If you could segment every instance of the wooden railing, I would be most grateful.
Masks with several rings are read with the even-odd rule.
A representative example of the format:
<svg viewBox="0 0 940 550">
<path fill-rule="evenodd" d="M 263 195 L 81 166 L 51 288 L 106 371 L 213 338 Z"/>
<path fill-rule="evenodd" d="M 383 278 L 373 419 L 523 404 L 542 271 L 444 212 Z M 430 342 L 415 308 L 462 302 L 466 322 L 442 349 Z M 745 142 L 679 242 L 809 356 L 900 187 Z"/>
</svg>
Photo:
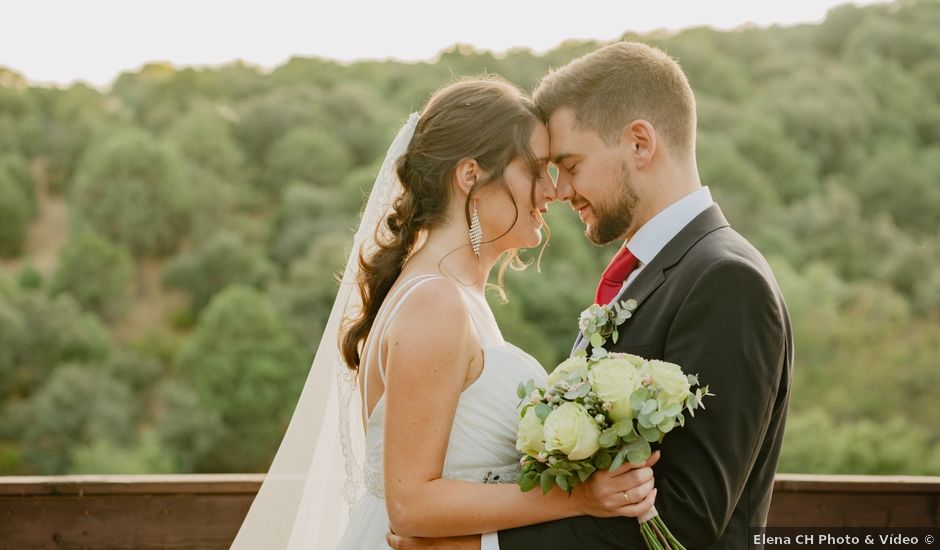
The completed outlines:
<svg viewBox="0 0 940 550">
<path fill-rule="evenodd" d="M 0 477 L 0 548 L 21 550 L 43 548 L 114 548 L 209 549 L 228 548 L 263 479 L 263 475 L 194 475 Z M 833 476 L 778 474 L 775 485 L 768 526 L 817 527 L 940 527 L 940 477 L 878 476 Z"/>
</svg>

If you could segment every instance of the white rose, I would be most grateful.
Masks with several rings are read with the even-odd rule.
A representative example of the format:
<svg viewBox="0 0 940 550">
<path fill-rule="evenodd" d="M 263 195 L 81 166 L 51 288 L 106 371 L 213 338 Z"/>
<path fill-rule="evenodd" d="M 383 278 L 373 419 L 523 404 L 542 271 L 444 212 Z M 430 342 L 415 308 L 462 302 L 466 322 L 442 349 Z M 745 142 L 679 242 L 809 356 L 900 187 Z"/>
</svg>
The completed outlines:
<svg viewBox="0 0 940 550">
<path fill-rule="evenodd" d="M 634 411 L 629 401 L 630 397 L 640 384 L 640 375 L 634 363 L 629 359 L 618 353 L 619 357 L 609 356 L 600 362 L 591 369 L 589 376 L 590 382 L 593 390 L 603 402 L 609 402 L 611 406 L 608 415 L 615 421 L 634 418 Z"/>
<path fill-rule="evenodd" d="M 654 384 L 660 389 L 659 400 L 661 405 L 666 405 L 674 403 L 678 403 L 685 399 L 690 393 L 690 384 L 687 377 L 678 365 L 658 360 L 649 361 L 649 372 L 652 377 Z"/>
<path fill-rule="evenodd" d="M 610 353 L 608 357 L 623 359 L 629 362 L 638 368 L 641 367 L 648 362 L 647 360 L 642 357 L 636 355 L 625 353 Z"/>
<path fill-rule="evenodd" d="M 571 402 L 566 402 L 550 413 L 547 417 L 544 424 L 545 446 L 547 451 L 559 450 L 571 460 L 579 460 L 590 457 L 600 448 L 599 444 L 600 428 L 582 405 Z"/>
<path fill-rule="evenodd" d="M 547 376 L 547 383 L 548 387 L 552 387 L 559 382 L 565 380 L 571 374 L 576 373 L 583 378 L 587 376 L 588 363 L 586 359 L 579 357 L 571 357 L 560 364 Z"/>
<path fill-rule="evenodd" d="M 517 435 L 516 447 L 519 451 L 532 456 L 537 456 L 545 450 L 545 442 L 542 422 L 535 412 L 534 407 L 530 407 L 524 416 L 520 421 L 518 428 Z"/>
</svg>

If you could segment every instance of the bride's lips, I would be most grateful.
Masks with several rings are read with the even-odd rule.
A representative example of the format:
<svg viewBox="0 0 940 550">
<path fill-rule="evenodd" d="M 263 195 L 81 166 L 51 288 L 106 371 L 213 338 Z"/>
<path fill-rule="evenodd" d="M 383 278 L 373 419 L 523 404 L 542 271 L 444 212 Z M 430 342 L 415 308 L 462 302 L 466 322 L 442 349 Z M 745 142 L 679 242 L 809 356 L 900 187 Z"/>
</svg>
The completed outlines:
<svg viewBox="0 0 940 550">
<path fill-rule="evenodd" d="M 543 214 L 547 213 L 547 208 L 542 207 L 536 210 L 532 210 L 530 213 L 531 217 L 540 225 L 544 222 L 543 221 L 538 214 Z"/>
</svg>

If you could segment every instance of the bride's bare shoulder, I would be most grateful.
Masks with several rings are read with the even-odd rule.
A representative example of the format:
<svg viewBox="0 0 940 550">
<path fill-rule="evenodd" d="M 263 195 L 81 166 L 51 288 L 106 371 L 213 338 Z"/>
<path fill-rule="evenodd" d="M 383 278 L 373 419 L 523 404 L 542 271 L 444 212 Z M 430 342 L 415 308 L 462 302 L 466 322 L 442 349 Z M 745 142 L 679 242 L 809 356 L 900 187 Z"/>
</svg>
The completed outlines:
<svg viewBox="0 0 940 550">
<path fill-rule="evenodd" d="M 390 322 L 387 341 L 403 341 L 411 343 L 432 340 L 455 343 L 464 341 L 471 328 L 466 304 L 457 283 L 442 277 L 434 277 L 420 282 L 408 295 L 407 299 L 401 304 L 399 313 Z"/>
</svg>

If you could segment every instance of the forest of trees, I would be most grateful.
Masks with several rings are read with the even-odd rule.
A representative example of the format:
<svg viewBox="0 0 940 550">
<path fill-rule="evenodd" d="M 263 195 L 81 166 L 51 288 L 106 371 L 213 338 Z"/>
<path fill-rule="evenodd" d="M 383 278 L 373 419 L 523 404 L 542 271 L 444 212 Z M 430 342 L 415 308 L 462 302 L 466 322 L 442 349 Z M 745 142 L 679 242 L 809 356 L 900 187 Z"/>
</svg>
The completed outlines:
<svg viewBox="0 0 940 550">
<path fill-rule="evenodd" d="M 371 62 L 344 63 L 297 57 L 270 71 L 238 62 L 215 68 L 180 68 L 158 63 L 119 75 L 106 91 L 79 84 L 61 88 L 31 85 L 26 76 L 0 68 L 0 474 L 265 472 L 296 402 L 338 286 L 332 275 L 344 264 L 360 209 L 394 131 L 436 89 L 456 76 L 495 72 L 530 91 L 545 72 L 601 45 L 594 42 L 567 42 L 542 55 L 521 48 L 498 55 L 458 44 L 427 63 Z M 718 31 L 700 27 L 670 34 L 624 35 L 663 48 L 682 63 L 696 92 L 699 112 L 698 158 L 701 175 L 734 227 L 754 243 L 771 262 L 791 310 L 797 351 L 789 419 L 780 472 L 940 475 L 940 358 L 940 4 L 937 0 L 834 8 L 822 24 Z M 565 356 L 575 335 L 578 314 L 593 298 L 592 286 L 614 249 L 589 246 L 578 219 L 565 205 L 550 209 L 551 240 L 538 274 L 534 268 L 507 275 L 508 304 L 490 296 L 505 337 L 551 367 Z"/>
</svg>

